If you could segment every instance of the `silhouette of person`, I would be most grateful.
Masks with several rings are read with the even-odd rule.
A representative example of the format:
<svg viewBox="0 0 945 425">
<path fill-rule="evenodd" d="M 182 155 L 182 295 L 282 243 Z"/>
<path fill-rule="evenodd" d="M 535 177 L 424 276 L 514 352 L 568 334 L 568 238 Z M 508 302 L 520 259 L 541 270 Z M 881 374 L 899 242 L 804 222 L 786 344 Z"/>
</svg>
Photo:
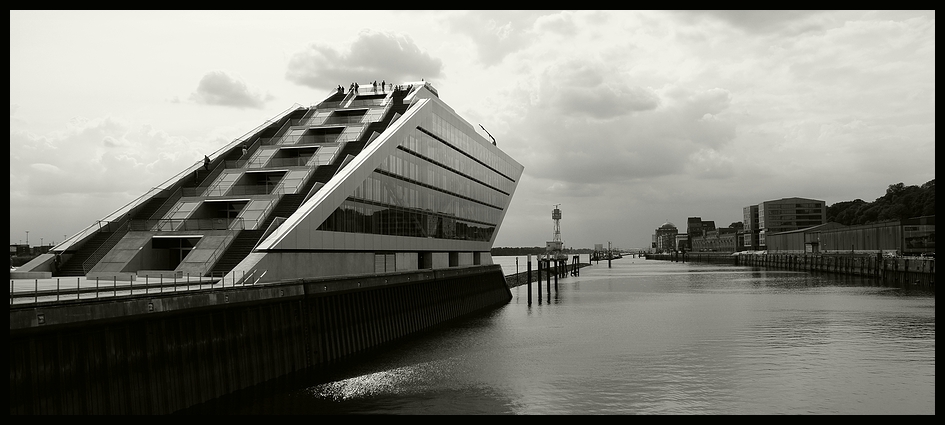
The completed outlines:
<svg viewBox="0 0 945 425">
<path fill-rule="evenodd" d="M 205 155 L 204 160 L 204 169 L 207 171 L 209 171 L 210 163 L 209 157 Z"/>
</svg>

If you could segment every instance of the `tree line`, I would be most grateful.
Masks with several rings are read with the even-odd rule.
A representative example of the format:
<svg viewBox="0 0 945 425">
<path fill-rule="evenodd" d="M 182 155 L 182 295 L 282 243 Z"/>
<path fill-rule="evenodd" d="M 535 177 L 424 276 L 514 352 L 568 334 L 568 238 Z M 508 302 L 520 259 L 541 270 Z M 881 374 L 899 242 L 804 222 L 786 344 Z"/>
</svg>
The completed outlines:
<svg viewBox="0 0 945 425">
<path fill-rule="evenodd" d="M 933 179 L 920 186 L 906 186 L 902 183 L 889 185 L 884 195 L 872 202 L 867 202 L 860 199 L 839 202 L 827 207 L 826 216 L 827 222 L 835 222 L 845 225 L 861 225 L 893 220 L 902 220 L 915 217 L 935 215 L 935 180 Z"/>
<path fill-rule="evenodd" d="M 491 256 L 515 256 L 546 254 L 546 247 L 535 247 L 495 247 L 491 249 Z M 576 254 L 589 254 L 594 252 L 593 249 L 583 248 L 578 249 L 571 249 L 565 250 L 569 253 Z"/>
</svg>

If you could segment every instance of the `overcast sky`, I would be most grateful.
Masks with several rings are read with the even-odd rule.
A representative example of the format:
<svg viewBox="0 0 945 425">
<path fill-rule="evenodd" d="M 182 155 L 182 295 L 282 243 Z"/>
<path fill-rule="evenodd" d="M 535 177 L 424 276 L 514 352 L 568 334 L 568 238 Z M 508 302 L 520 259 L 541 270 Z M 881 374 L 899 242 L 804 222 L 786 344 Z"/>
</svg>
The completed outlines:
<svg viewBox="0 0 945 425">
<path fill-rule="evenodd" d="M 10 11 L 10 239 L 16 243 L 58 242 L 104 217 L 214 151 L 295 104 L 319 103 L 338 85 L 427 80 L 435 86 L 443 100 L 474 126 L 484 125 L 502 149 L 526 167 L 494 246 L 542 246 L 553 237 L 552 210 L 557 203 L 562 211 L 561 232 L 565 247 L 589 248 L 598 243 L 624 248 L 647 247 L 656 228 L 669 220 L 684 232 L 687 217 L 698 216 L 724 227 L 742 219 L 742 207 L 785 197 L 807 197 L 832 203 L 857 199 L 874 202 L 890 184 L 920 185 L 935 178 L 935 11 L 666 11 Z"/>
</svg>

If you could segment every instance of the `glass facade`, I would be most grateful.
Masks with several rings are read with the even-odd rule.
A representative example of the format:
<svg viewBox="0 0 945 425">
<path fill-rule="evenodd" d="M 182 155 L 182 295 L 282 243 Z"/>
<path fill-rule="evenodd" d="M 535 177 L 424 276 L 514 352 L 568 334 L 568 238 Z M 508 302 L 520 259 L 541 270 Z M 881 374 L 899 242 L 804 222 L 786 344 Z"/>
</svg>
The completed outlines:
<svg viewBox="0 0 945 425">
<path fill-rule="evenodd" d="M 759 208 L 760 226 L 769 232 L 779 232 L 799 229 L 822 224 L 825 222 L 825 208 L 823 202 L 815 202 L 797 203 L 794 201 L 784 201 L 780 202 L 775 201 L 763 203 Z"/>
<path fill-rule="evenodd" d="M 431 117 L 405 135 L 392 155 L 385 159 L 359 187 L 319 226 L 318 230 L 446 239 L 490 241 L 517 182 L 509 177 L 515 167 L 445 120 L 432 113 Z"/>
<path fill-rule="evenodd" d="M 813 200 L 798 198 L 789 198 L 780 200 L 763 202 L 757 206 L 758 214 L 758 228 L 761 229 L 758 242 L 760 246 L 766 246 L 766 233 L 775 233 L 800 229 L 814 226 L 826 223 L 826 207 L 824 201 Z"/>
</svg>

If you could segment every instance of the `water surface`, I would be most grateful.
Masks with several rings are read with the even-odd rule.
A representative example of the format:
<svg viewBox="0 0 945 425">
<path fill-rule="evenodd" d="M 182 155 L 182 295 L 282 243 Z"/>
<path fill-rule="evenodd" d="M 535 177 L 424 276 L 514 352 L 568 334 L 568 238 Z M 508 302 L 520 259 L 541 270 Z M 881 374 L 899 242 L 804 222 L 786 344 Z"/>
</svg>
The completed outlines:
<svg viewBox="0 0 945 425">
<path fill-rule="evenodd" d="M 377 414 L 935 414 L 935 294 L 926 288 L 884 286 L 869 278 L 626 258 L 583 268 L 579 276 L 559 279 L 558 290 L 528 305 L 527 286 L 512 288 L 513 301 L 495 310 L 397 344 L 300 382 L 253 392 L 204 409 L 214 413 Z"/>
</svg>

